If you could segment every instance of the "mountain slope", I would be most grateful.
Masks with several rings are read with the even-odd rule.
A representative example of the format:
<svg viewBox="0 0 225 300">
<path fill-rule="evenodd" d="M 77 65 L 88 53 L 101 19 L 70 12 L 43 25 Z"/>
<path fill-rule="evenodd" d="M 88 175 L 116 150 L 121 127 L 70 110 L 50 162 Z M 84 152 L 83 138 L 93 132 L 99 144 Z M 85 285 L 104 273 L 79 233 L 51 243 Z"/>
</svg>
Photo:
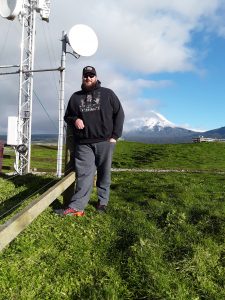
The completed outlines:
<svg viewBox="0 0 225 300">
<path fill-rule="evenodd" d="M 192 138 L 198 136 L 203 133 L 193 131 L 186 129 L 177 127 L 173 128 L 169 127 L 159 128 L 155 126 L 151 129 L 143 127 L 137 130 L 127 131 L 129 132 L 124 132 L 123 138 L 126 140 L 143 142 L 148 143 L 171 143 L 192 142 Z"/>
<path fill-rule="evenodd" d="M 127 124 L 128 129 L 124 131 L 123 138 L 126 140 L 143 142 L 148 143 L 171 143 L 192 142 L 192 137 L 199 136 L 203 132 L 198 132 L 183 128 L 175 126 L 176 125 L 169 121 L 163 116 L 155 112 L 151 112 L 151 116 L 148 118 L 142 118 L 134 119 L 130 120 Z"/>
<path fill-rule="evenodd" d="M 201 134 L 205 137 L 216 138 L 220 139 L 224 139 L 225 137 L 225 127 L 220 127 L 222 128 L 215 129 L 208 131 L 207 131 Z"/>
</svg>

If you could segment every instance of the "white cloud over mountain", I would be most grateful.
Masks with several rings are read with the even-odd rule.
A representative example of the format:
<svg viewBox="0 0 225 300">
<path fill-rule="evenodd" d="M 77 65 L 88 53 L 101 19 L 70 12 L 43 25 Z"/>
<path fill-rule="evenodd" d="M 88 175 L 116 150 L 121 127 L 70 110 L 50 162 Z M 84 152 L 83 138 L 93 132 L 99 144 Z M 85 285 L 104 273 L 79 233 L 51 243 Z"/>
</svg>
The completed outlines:
<svg viewBox="0 0 225 300">
<path fill-rule="evenodd" d="M 148 117 L 133 118 L 133 119 L 128 120 L 125 130 L 129 131 L 133 130 L 137 130 L 142 128 L 144 127 L 149 129 L 153 129 L 156 125 L 160 130 L 160 128 L 171 127 L 175 127 L 175 124 L 174 124 L 168 120 L 163 116 L 160 114 L 153 111 L 150 111 Z"/>
</svg>

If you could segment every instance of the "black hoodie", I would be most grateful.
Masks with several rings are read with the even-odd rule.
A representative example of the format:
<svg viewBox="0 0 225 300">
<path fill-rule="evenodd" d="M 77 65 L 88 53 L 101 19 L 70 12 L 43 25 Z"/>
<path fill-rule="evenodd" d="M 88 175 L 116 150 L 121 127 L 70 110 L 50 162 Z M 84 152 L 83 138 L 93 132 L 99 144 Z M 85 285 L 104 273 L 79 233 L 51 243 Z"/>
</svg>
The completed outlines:
<svg viewBox="0 0 225 300">
<path fill-rule="evenodd" d="M 74 136 L 77 143 L 87 144 L 88 143 L 93 143 L 108 140 L 111 138 L 118 139 L 122 134 L 123 125 L 124 119 L 124 112 L 121 104 L 118 98 L 113 91 L 107 88 L 101 87 L 100 81 L 98 80 L 95 87 L 92 90 L 88 91 L 82 86 L 82 90 L 74 93 L 71 97 L 68 104 L 65 115 L 64 119 L 67 124 L 73 128 Z M 83 120 L 84 124 L 84 129 L 76 129 L 74 123 L 78 118 Z"/>
</svg>

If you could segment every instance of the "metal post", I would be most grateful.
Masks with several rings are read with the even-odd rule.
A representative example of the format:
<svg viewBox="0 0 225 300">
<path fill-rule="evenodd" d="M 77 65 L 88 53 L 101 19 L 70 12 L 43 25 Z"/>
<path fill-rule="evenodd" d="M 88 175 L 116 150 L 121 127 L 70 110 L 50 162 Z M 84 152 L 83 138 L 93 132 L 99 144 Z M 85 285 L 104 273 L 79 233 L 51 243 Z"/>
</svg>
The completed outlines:
<svg viewBox="0 0 225 300">
<path fill-rule="evenodd" d="M 59 106 L 59 127 L 58 144 L 57 163 L 57 177 L 61 177 L 62 175 L 62 159 L 64 135 L 64 102 L 65 82 L 65 71 L 66 51 L 66 36 L 64 31 L 63 30 L 62 37 L 62 49 L 61 60 L 60 79 L 60 87 Z"/>
</svg>

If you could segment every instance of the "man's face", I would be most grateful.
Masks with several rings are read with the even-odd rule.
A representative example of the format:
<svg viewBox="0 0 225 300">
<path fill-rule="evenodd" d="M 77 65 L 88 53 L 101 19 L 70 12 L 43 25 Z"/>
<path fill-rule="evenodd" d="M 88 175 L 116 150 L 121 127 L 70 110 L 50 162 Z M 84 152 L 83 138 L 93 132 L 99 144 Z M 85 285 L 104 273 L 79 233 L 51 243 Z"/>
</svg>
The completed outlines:
<svg viewBox="0 0 225 300">
<path fill-rule="evenodd" d="M 95 86 L 95 85 L 97 81 L 97 76 L 95 76 L 95 75 L 91 73 L 88 73 L 84 75 L 83 78 L 83 84 L 85 85 L 86 89 L 90 89 Z"/>
</svg>

